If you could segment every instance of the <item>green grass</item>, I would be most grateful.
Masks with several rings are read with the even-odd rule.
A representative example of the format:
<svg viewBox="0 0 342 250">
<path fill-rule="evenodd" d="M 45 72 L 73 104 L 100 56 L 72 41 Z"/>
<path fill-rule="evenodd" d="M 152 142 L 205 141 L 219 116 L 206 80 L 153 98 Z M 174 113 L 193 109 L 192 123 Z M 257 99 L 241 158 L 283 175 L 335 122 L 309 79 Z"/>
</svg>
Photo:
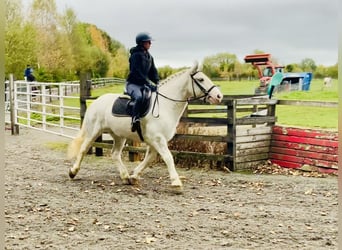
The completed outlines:
<svg viewBox="0 0 342 250">
<path fill-rule="evenodd" d="M 338 109 L 336 108 L 307 107 L 298 106 L 294 106 L 278 105 L 276 108 L 277 124 L 292 126 L 296 126 L 314 128 L 337 129 L 338 125 Z"/>
<path fill-rule="evenodd" d="M 324 108 L 316 107 L 296 106 L 292 106 L 278 105 L 276 108 L 276 114 L 278 118 L 278 124 L 299 126 L 304 127 L 316 128 L 337 129 L 338 127 L 338 108 Z M 321 80 L 312 80 L 310 91 L 296 91 L 285 93 L 279 93 L 274 97 L 278 99 L 293 100 L 324 101 L 338 102 L 338 96 L 337 81 L 335 80 L 331 88 L 322 89 L 323 81 Z"/>
<path fill-rule="evenodd" d="M 122 84 L 116 84 L 114 85 L 108 85 L 104 87 L 100 88 L 93 89 L 91 90 L 91 94 L 93 97 L 97 97 L 107 93 L 123 93 L 124 85 Z M 64 98 L 64 104 L 65 106 L 76 107 L 80 107 L 80 103 L 79 99 Z M 74 94 L 74 96 L 79 96 L 79 94 Z"/>
<path fill-rule="evenodd" d="M 215 85 L 219 87 L 222 93 L 226 95 L 253 95 L 255 90 L 259 85 L 258 81 L 254 81 L 214 81 Z"/>
<path fill-rule="evenodd" d="M 277 124 L 314 128 L 318 128 L 337 129 L 338 125 L 338 108 L 324 108 L 300 106 L 292 106 L 278 105 L 276 108 L 276 115 L 278 119 Z M 295 91 L 289 92 L 277 93 L 272 97 L 277 99 L 292 100 L 322 101 L 327 101 L 338 102 L 338 86 L 337 80 L 333 80 L 332 87 L 323 89 L 323 80 L 319 79 L 314 79 L 311 83 L 309 91 Z M 231 82 L 215 82 L 220 88 L 222 92 L 227 95 L 242 94 L 253 94 L 255 89 L 258 85 L 258 81 L 243 82 L 233 81 Z"/>
<path fill-rule="evenodd" d="M 290 106 L 278 105 L 276 109 L 276 114 L 278 118 L 278 124 L 299 126 L 302 127 L 318 128 L 331 129 L 337 130 L 338 126 L 338 108 L 324 108 L 316 107 L 294 106 Z M 296 91 L 285 93 L 279 93 L 274 97 L 278 99 L 291 100 L 324 101 L 338 102 L 338 96 L 337 81 L 335 80 L 332 87 L 324 89 L 322 88 L 323 82 L 322 80 L 312 80 L 310 91 Z"/>
</svg>

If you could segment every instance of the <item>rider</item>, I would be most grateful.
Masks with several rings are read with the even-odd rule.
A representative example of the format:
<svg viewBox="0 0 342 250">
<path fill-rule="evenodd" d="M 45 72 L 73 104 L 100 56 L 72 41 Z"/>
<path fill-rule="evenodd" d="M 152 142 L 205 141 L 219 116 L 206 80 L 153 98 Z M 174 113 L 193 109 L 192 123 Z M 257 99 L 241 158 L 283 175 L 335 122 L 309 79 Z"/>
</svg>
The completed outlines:
<svg viewBox="0 0 342 250">
<path fill-rule="evenodd" d="M 159 80 L 158 72 L 155 66 L 153 57 L 151 55 L 148 51 L 150 49 L 152 37 L 147 33 L 139 33 L 136 37 L 136 46 L 130 49 L 129 68 L 129 73 L 127 78 L 126 87 L 126 93 L 131 96 L 132 100 L 134 104 L 132 112 L 132 125 L 131 129 L 133 133 L 140 125 L 140 109 L 142 98 L 142 91 L 145 86 L 150 88 L 152 91 L 156 91 Z"/>
</svg>

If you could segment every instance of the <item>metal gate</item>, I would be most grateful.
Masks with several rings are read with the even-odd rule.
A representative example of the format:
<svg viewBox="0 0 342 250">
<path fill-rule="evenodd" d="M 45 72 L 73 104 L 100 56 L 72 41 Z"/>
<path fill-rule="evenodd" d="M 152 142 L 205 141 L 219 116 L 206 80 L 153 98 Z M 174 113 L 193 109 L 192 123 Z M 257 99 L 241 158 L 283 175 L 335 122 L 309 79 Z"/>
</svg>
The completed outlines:
<svg viewBox="0 0 342 250">
<path fill-rule="evenodd" d="M 15 130 L 15 127 L 28 127 L 33 129 L 45 131 L 51 133 L 73 138 L 79 129 L 80 123 L 79 95 L 80 87 L 79 82 L 71 82 L 51 83 L 37 82 L 15 81 L 11 78 L 10 81 L 5 82 L 5 122 L 11 124 L 12 130 Z"/>
</svg>

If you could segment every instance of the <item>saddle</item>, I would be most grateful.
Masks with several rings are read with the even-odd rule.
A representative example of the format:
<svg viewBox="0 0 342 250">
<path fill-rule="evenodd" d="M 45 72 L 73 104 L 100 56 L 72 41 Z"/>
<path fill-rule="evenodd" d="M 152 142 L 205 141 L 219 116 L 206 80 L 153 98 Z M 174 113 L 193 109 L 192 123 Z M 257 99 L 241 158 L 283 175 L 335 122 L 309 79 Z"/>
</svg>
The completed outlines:
<svg viewBox="0 0 342 250">
<path fill-rule="evenodd" d="M 125 93 L 114 101 L 112 108 L 112 114 L 115 116 L 132 116 L 132 111 L 134 104 L 130 96 Z M 151 90 L 147 87 L 144 88 L 142 88 L 142 100 L 139 112 L 141 118 L 145 116 L 149 112 L 151 105 L 150 106 L 152 93 Z"/>
</svg>

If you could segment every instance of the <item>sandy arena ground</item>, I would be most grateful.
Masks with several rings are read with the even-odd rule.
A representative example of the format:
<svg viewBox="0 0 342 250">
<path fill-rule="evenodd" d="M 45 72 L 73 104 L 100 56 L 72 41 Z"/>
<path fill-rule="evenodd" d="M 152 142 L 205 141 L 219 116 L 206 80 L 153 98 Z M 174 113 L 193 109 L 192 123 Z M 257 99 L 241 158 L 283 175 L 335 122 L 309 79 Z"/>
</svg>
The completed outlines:
<svg viewBox="0 0 342 250">
<path fill-rule="evenodd" d="M 19 136 L 11 136 L 10 131 L 6 130 L 5 154 L 6 160 L 5 171 L 5 220 L 7 225 L 5 237 L 6 249 L 183 249 L 331 249 L 337 249 L 337 225 L 338 197 L 337 176 L 318 178 L 298 176 L 244 174 L 230 173 L 199 168 L 178 168 L 179 174 L 183 177 L 184 193 L 180 195 L 173 194 L 168 187 L 170 183 L 165 164 L 158 164 L 146 170 L 139 186 L 123 185 L 109 156 L 99 158 L 91 155 L 86 157 L 80 171 L 73 181 L 68 176 L 68 169 L 71 163 L 66 160 L 66 145 L 70 139 L 33 130 L 21 129 Z M 138 163 L 126 163 L 130 170 Z"/>
</svg>

